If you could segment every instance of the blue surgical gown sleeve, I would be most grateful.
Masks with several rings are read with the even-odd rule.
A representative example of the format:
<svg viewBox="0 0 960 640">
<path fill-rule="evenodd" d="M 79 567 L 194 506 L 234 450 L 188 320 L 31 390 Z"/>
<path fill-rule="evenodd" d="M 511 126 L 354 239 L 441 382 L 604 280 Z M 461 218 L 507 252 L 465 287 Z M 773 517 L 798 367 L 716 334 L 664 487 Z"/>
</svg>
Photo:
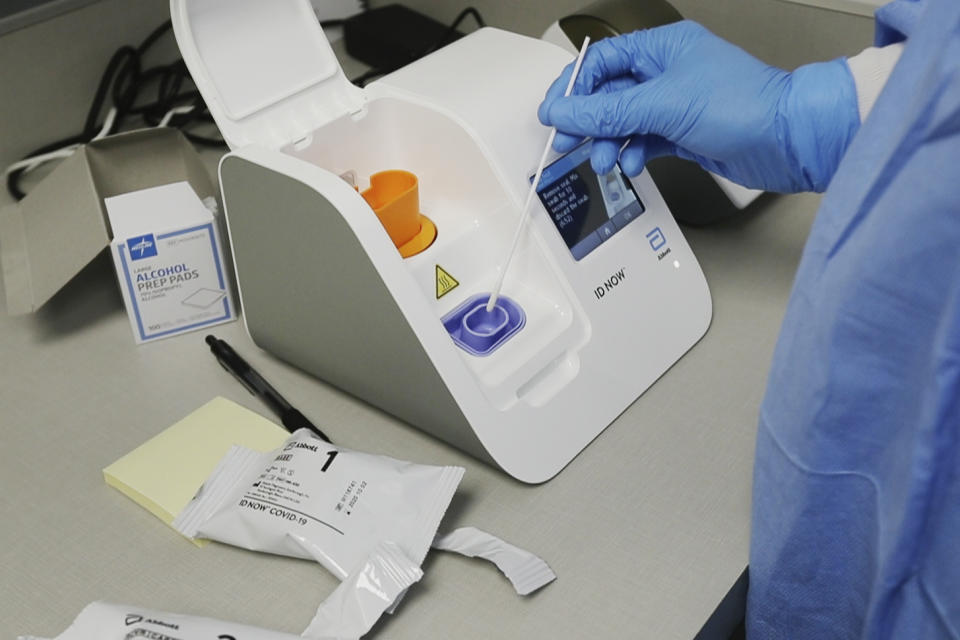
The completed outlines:
<svg viewBox="0 0 960 640">
<path fill-rule="evenodd" d="M 928 0 L 897 0 L 883 6 L 876 11 L 876 22 L 875 45 L 880 47 L 905 40 L 915 28 L 926 6 Z"/>
<path fill-rule="evenodd" d="M 924 4 L 903 0 L 878 11 L 878 43 L 907 37 L 905 49 L 877 102 L 846 153 L 823 200 L 801 260 L 776 349 L 760 417 L 755 461 L 747 636 L 755 640 L 914 639 L 960 639 L 960 1 L 930 0 Z"/>
</svg>

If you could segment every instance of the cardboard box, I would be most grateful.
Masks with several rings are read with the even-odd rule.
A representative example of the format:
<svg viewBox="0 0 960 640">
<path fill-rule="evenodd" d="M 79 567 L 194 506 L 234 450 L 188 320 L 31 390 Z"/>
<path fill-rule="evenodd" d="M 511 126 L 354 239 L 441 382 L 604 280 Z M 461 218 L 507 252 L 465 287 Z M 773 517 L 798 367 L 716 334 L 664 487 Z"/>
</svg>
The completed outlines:
<svg viewBox="0 0 960 640">
<path fill-rule="evenodd" d="M 234 320 L 235 310 L 221 250 L 222 244 L 211 210 L 204 205 L 186 181 L 131 192 L 104 199 L 114 238 L 111 244 L 111 251 L 135 340 L 140 343 Z"/>
<path fill-rule="evenodd" d="M 0 209 L 0 267 L 3 273 L 8 313 L 18 315 L 35 312 L 110 244 L 113 236 L 104 205 L 105 198 L 152 187 L 183 181 L 188 182 L 200 199 L 216 198 L 217 192 L 207 170 L 196 151 L 179 131 L 167 128 L 134 131 L 105 138 L 86 145 L 60 164 L 20 202 Z M 222 238 L 226 239 L 221 216 L 215 217 Z M 227 241 L 222 247 L 226 264 L 230 265 Z"/>
</svg>

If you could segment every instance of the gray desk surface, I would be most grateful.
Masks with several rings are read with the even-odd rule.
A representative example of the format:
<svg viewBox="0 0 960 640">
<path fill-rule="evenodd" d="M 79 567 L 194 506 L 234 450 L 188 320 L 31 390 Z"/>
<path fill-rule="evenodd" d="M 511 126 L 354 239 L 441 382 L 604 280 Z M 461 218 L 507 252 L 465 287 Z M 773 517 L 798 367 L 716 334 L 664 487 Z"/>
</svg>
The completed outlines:
<svg viewBox="0 0 960 640">
<path fill-rule="evenodd" d="M 817 196 L 765 197 L 736 220 L 686 232 L 710 282 L 714 303 L 714 321 L 705 338 L 553 480 L 542 486 L 525 486 L 254 348 L 239 322 L 216 329 L 308 415 L 346 446 L 416 461 L 464 465 L 468 470 L 443 527 L 475 525 L 542 555 L 556 571 L 559 580 L 530 598 L 520 598 L 489 564 L 435 552 L 427 558 L 425 576 L 396 614 L 378 623 L 371 638 L 577 638 L 648 637 L 663 640 L 692 639 L 743 569 L 747 561 L 751 467 L 756 417 L 770 357 L 796 265 L 818 201 Z M 34 316 L 12 317 L 0 313 L 0 568 L 0 636 L 58 634 L 87 602 L 102 599 L 223 618 L 299 633 L 336 581 L 313 563 L 256 554 L 219 545 L 195 548 L 103 482 L 100 469 L 218 394 L 268 416 L 268 411 L 217 365 L 198 332 L 139 347 L 134 346 L 109 258 L 103 255 Z"/>
<path fill-rule="evenodd" d="M 764 198 L 735 220 L 686 232 L 707 276 L 714 299 L 714 321 L 706 336 L 556 478 L 543 486 L 525 486 L 254 348 L 239 322 L 216 329 L 297 406 L 346 446 L 415 461 L 464 465 L 468 470 L 443 527 L 474 525 L 542 555 L 557 572 L 558 580 L 530 598 L 519 598 L 492 565 L 445 554 L 428 555 L 424 576 L 395 615 L 380 621 L 370 638 L 647 638 L 688 640 L 695 635 L 742 571 L 747 561 L 751 470 L 756 418 L 771 354 L 795 268 L 819 198 L 805 195 Z M 101 468 L 219 394 L 267 416 L 267 410 L 216 364 L 198 332 L 139 347 L 134 345 L 109 257 L 103 255 L 34 316 L 8 317 L 0 302 L 0 638 L 26 633 L 54 636 L 90 601 L 102 599 L 177 612 L 201 614 L 299 633 L 336 583 L 319 565 L 213 545 L 199 550 L 103 482 Z M 15 33 L 21 49 L 40 45 Z"/>
</svg>

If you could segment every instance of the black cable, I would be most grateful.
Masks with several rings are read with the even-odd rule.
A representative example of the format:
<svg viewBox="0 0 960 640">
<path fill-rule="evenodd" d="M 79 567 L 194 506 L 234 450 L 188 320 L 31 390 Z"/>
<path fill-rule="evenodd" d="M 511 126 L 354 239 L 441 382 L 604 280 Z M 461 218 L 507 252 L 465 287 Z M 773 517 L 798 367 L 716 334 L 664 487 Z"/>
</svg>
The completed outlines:
<svg viewBox="0 0 960 640">
<path fill-rule="evenodd" d="M 142 55 L 150 48 L 154 45 L 157 40 L 168 30 L 172 29 L 172 20 L 167 20 L 156 28 L 144 40 L 138 48 L 138 52 Z"/>
<path fill-rule="evenodd" d="M 96 90 L 92 104 L 88 112 L 83 131 L 83 135 L 89 139 L 96 135 L 99 129 L 97 123 L 108 93 L 114 82 L 114 76 L 132 60 L 138 58 L 137 52 L 133 47 L 125 46 L 117 50 L 112 56 Z"/>
<path fill-rule="evenodd" d="M 461 13 L 455 20 L 453 24 L 453 28 L 456 28 L 463 19 L 468 15 L 472 15 L 477 23 L 478 27 L 482 28 L 486 26 L 485 22 L 478 10 L 474 7 L 468 7 L 461 12 Z"/>
<path fill-rule="evenodd" d="M 447 29 L 443 36 L 431 47 L 421 55 L 425 55 L 434 51 L 444 45 L 449 39 L 455 35 L 459 26 L 467 16 L 473 16 L 479 28 L 482 28 L 486 26 L 485 22 L 476 8 L 472 7 L 468 7 L 461 11 Z"/>
<path fill-rule="evenodd" d="M 31 152 L 25 158 L 33 157 L 61 149 L 70 145 L 84 143 L 87 138 L 82 134 L 80 134 L 50 143 Z M 25 193 L 19 188 L 19 179 L 26 169 L 21 168 L 13 171 L 7 174 L 6 183 L 7 189 L 11 196 L 17 201 L 21 200 L 25 197 Z"/>
<path fill-rule="evenodd" d="M 206 124 L 214 122 L 198 91 L 194 89 L 184 90 L 184 85 L 192 82 L 187 67 L 181 58 L 167 64 L 144 67 L 143 58 L 162 36 L 173 27 L 169 20 L 155 28 L 136 48 L 128 45 L 121 47 L 112 55 L 101 77 L 86 117 L 82 133 L 50 143 L 25 155 L 24 160 L 73 145 L 89 143 L 104 129 L 105 123 L 101 122 L 101 114 L 108 105 L 116 110 L 116 116 L 107 134 L 119 130 L 128 118 L 137 117 L 149 126 L 156 126 L 174 107 L 190 105 L 194 108 L 189 113 L 173 115 L 169 124 L 180 129 L 188 140 L 197 145 L 210 146 L 224 146 L 224 141 L 191 133 L 188 129 L 195 124 Z M 20 180 L 27 169 L 21 168 L 6 174 L 6 186 L 10 196 L 19 201 L 26 195 L 20 187 Z M 156 86 L 156 98 L 144 101 L 147 89 Z"/>
<path fill-rule="evenodd" d="M 373 78 L 390 73 L 438 49 L 448 43 L 457 32 L 457 27 L 469 16 L 473 16 L 479 28 L 485 27 L 486 23 L 477 9 L 471 6 L 461 11 L 438 40 L 426 49 L 409 60 L 402 61 L 398 65 L 387 68 L 371 69 L 351 80 L 352 84 L 362 87 Z"/>
<path fill-rule="evenodd" d="M 189 104 L 194 107 L 189 113 L 173 115 L 168 124 L 181 130 L 188 140 L 196 145 L 220 147 L 225 145 L 223 139 L 206 137 L 190 132 L 190 127 L 199 124 L 214 123 L 198 91 L 194 89 L 184 90 L 184 85 L 192 81 L 183 59 L 146 68 L 142 65 L 144 56 L 173 25 L 169 20 L 155 28 L 136 48 L 129 45 L 119 48 L 111 57 L 96 90 L 85 120 L 82 133 L 50 143 L 25 155 L 26 159 L 54 151 L 70 145 L 88 143 L 103 130 L 101 115 L 109 101 L 117 114 L 108 134 L 119 130 L 130 117 L 139 117 L 146 125 L 155 126 L 175 107 Z M 419 58 L 439 48 L 455 35 L 457 28 L 467 16 L 473 16 L 480 28 L 486 25 L 477 8 L 469 7 L 461 11 L 438 41 L 413 59 Z M 18 201 L 26 196 L 19 183 L 26 170 L 21 168 L 7 173 L 6 186 L 11 196 Z M 352 81 L 362 86 L 370 79 L 394 71 L 402 65 L 392 68 L 370 70 Z M 149 85 L 156 85 L 156 97 L 151 101 L 141 102 Z M 325 27 L 342 25 L 343 20 L 331 20 L 320 23 Z M 366 11 L 368 2 L 361 0 L 361 5 Z"/>
</svg>

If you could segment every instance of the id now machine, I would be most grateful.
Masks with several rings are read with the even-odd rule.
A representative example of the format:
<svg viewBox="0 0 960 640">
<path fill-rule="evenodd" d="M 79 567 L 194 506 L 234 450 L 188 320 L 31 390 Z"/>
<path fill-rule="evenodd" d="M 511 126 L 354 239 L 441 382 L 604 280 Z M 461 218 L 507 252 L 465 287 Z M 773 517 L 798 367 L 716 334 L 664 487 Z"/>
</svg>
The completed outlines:
<svg viewBox="0 0 960 640">
<path fill-rule="evenodd" d="M 598 178 L 589 168 L 587 145 L 547 165 L 520 248 L 507 273 L 500 304 L 488 315 L 482 310 L 500 272 L 548 131 L 536 120 L 536 109 L 548 85 L 572 57 L 550 43 L 491 28 L 482 29 L 361 89 L 348 82 L 307 0 L 171 0 L 173 23 L 183 57 L 232 151 L 220 163 L 220 180 L 247 331 L 258 346 L 527 482 L 543 482 L 557 473 L 704 334 L 711 320 L 711 298 L 700 267 L 647 173 L 631 181 L 618 171 Z M 390 218 L 392 205 L 413 207 L 414 226 L 405 232 Z"/>
</svg>

